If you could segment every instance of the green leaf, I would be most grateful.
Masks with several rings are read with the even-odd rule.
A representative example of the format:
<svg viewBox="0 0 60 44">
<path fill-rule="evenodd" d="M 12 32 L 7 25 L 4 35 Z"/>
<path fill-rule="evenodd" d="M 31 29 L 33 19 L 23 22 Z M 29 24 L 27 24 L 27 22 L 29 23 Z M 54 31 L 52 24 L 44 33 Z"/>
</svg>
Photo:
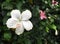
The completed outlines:
<svg viewBox="0 0 60 44">
<path fill-rule="evenodd" d="M 53 24 L 49 26 L 51 27 L 51 28 L 55 30 L 56 30 L 57 26 L 56 28 L 56 25 Z"/>
<path fill-rule="evenodd" d="M 3 2 L 2 5 L 2 9 L 6 9 L 9 10 L 13 9 L 13 5 L 11 3 Z"/>
<path fill-rule="evenodd" d="M 5 1 L 9 3 L 11 1 L 12 0 L 7 0 Z"/>
<path fill-rule="evenodd" d="M 9 17 L 5 16 L 3 19 L 3 25 L 6 25 L 6 23 Z"/>
<path fill-rule="evenodd" d="M 42 39 L 41 38 L 37 38 L 37 44 L 42 44 Z"/>
<path fill-rule="evenodd" d="M 49 28 L 47 26 L 46 28 L 46 32 L 49 32 Z"/>
<path fill-rule="evenodd" d="M 8 42 L 11 38 L 11 33 L 5 33 L 3 34 L 4 40 L 8 40 Z"/>
<path fill-rule="evenodd" d="M 51 23 L 55 22 L 54 21 L 54 19 L 50 18 Z"/>
<path fill-rule="evenodd" d="M 20 11 L 21 9 L 21 8 L 23 4 L 24 3 L 20 2 L 16 4 L 16 6 Z"/>
<path fill-rule="evenodd" d="M 9 11 L 7 14 L 7 16 L 11 16 Z"/>
<path fill-rule="evenodd" d="M 25 44 L 31 44 L 31 41 L 29 39 L 25 39 Z"/>
</svg>

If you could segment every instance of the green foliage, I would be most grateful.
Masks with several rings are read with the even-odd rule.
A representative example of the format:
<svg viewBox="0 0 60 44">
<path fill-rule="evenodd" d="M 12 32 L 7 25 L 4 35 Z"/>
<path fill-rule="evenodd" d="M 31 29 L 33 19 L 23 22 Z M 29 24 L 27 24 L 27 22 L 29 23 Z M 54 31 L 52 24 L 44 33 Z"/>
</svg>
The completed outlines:
<svg viewBox="0 0 60 44">
<path fill-rule="evenodd" d="M 11 38 L 11 34 L 9 33 L 5 33 L 4 32 L 3 37 L 5 40 L 10 40 Z"/>
<path fill-rule="evenodd" d="M 58 7 L 57 5 L 53 6 L 52 5 L 51 1 L 53 0 L 1 0 L 0 3 L 1 7 L 0 18 L 1 19 L 0 22 L 0 44 L 59 44 L 60 39 L 59 38 L 60 36 L 58 35 L 57 37 L 55 34 L 55 30 L 58 30 L 59 32 L 60 28 L 60 0 L 57 0 L 59 4 L 58 3 Z M 29 9 L 32 13 L 32 18 L 30 19 L 32 22 L 34 26 L 32 30 L 28 32 L 25 31 L 23 34 L 19 35 L 19 36 L 15 34 L 14 29 L 8 29 L 6 26 L 6 22 L 9 17 L 10 19 L 10 12 L 15 9 L 16 9 L 17 9 L 21 11 L 21 12 L 27 9 Z M 40 19 L 40 15 L 39 10 L 44 10 L 46 13 L 47 19 L 42 20 Z"/>
</svg>

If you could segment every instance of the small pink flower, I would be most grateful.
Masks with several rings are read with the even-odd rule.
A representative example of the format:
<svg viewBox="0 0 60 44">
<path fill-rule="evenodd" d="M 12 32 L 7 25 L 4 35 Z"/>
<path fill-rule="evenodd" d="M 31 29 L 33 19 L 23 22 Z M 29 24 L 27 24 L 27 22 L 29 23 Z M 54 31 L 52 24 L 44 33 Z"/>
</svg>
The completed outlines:
<svg viewBox="0 0 60 44">
<path fill-rule="evenodd" d="M 47 19 L 46 14 L 45 16 L 45 11 L 40 10 L 42 11 L 40 11 L 40 16 L 41 20 L 46 19 Z"/>
<path fill-rule="evenodd" d="M 53 0 L 52 1 L 52 5 L 57 5 L 59 3 L 57 1 Z"/>
</svg>

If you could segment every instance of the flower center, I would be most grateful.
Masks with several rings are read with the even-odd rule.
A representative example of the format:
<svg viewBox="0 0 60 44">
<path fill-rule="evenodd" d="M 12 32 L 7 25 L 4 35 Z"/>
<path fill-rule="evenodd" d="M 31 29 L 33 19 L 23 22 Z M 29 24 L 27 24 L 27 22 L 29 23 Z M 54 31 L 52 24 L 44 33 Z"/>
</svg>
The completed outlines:
<svg viewBox="0 0 60 44">
<path fill-rule="evenodd" d="M 18 24 L 17 23 L 16 28 L 20 27 L 20 24 Z"/>
<path fill-rule="evenodd" d="M 21 17 L 17 19 L 19 19 L 20 22 L 22 19 Z"/>
</svg>

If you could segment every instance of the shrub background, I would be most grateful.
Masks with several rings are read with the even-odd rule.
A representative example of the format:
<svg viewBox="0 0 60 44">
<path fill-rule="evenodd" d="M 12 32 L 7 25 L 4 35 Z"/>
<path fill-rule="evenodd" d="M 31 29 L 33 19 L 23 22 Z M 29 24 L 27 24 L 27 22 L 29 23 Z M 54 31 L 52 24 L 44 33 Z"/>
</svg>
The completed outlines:
<svg viewBox="0 0 60 44">
<path fill-rule="evenodd" d="M 55 0 L 58 1 L 59 5 L 58 3 L 58 6 L 53 6 L 52 8 L 51 3 L 52 0 L 0 0 L 0 7 L 1 5 L 0 9 L 1 7 L 0 12 L 0 44 L 59 44 L 60 40 L 60 0 Z M 32 22 L 34 26 L 32 30 L 28 32 L 28 31 L 25 30 L 23 34 L 19 35 L 19 36 L 15 34 L 14 29 L 8 29 L 6 26 L 6 22 L 9 17 L 10 19 L 10 13 L 13 9 L 17 9 L 21 11 L 21 12 L 27 9 L 29 9 L 32 13 L 32 18 L 30 19 Z M 40 19 L 39 10 L 42 10 L 46 12 L 47 19 L 43 20 Z M 58 30 L 58 35 L 55 35 L 55 31 Z"/>
</svg>

